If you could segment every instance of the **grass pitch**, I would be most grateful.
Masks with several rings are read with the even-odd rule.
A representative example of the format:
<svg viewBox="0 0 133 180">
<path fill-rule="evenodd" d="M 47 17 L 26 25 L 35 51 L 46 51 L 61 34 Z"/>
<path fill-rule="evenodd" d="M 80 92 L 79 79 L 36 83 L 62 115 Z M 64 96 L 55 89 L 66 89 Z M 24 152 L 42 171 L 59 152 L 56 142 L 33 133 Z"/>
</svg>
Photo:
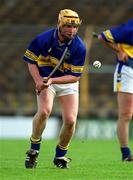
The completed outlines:
<svg viewBox="0 0 133 180">
<path fill-rule="evenodd" d="M 55 152 L 55 148 L 57 141 L 55 140 L 50 141 L 46 140 L 42 142 L 41 149 L 38 159 L 38 165 L 36 169 L 25 169 L 24 167 L 25 153 L 29 146 L 28 140 L 0 140 L 0 180 L 20 180 L 18 179 L 25 180 L 129 180 L 133 179 L 133 163 L 128 162 L 121 162 L 121 159 L 119 147 L 117 140 L 77 140 L 73 139 L 71 143 L 67 157 L 71 157 L 72 161 L 68 170 L 58 169 L 54 167 L 52 162 Z M 130 142 L 130 146 L 133 147 L 133 143 Z"/>
</svg>

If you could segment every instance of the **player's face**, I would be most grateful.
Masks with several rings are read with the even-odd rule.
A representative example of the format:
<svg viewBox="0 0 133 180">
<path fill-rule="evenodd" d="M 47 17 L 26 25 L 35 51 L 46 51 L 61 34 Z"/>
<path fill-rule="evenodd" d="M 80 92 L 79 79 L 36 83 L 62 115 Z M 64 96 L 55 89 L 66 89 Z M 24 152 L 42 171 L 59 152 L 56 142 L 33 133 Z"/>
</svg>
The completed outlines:
<svg viewBox="0 0 133 180">
<path fill-rule="evenodd" d="M 78 27 L 77 26 L 69 25 L 65 25 L 61 27 L 60 30 L 61 35 L 64 39 L 65 40 L 71 40 L 73 38 L 75 38 L 73 37 L 77 34 L 78 30 Z"/>
</svg>

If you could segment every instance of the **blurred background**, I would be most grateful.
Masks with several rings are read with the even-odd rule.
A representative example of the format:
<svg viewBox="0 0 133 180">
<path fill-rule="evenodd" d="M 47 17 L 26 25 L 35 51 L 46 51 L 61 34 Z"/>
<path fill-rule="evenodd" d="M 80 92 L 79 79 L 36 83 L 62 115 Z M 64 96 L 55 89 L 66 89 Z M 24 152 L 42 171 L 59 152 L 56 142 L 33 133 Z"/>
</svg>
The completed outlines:
<svg viewBox="0 0 133 180">
<path fill-rule="evenodd" d="M 84 73 L 81 79 L 80 94 L 80 102 L 76 136 L 88 138 L 95 137 L 107 137 L 111 138 L 116 136 L 115 129 L 116 129 L 117 111 L 116 96 L 113 92 L 113 74 L 115 66 L 115 54 L 110 50 L 103 47 L 97 40 L 93 38 L 92 33 L 94 31 L 99 33 L 104 30 L 126 22 L 133 17 L 133 1 L 131 0 L 83 0 L 76 1 L 64 0 L 6 0 L 0 0 L 0 131 L 0 137 L 19 137 L 18 133 L 23 132 L 20 137 L 30 136 L 31 126 L 31 120 L 36 112 L 36 98 L 34 90 L 34 83 L 28 71 L 27 65 L 23 60 L 23 55 L 29 43 L 37 34 L 56 26 L 58 14 L 61 9 L 69 8 L 78 12 L 83 22 L 79 30 L 79 34 L 86 44 L 87 50 L 86 63 Z M 50 131 L 54 124 L 54 129 L 58 130 L 60 128 L 61 120 L 61 114 L 60 107 L 57 100 L 55 100 L 54 106 L 48 126 L 50 126 Z M 97 70 L 92 67 L 92 62 L 99 59 L 103 64 L 101 68 Z M 57 134 L 56 130 L 54 136 L 50 135 L 49 137 L 53 137 Z M 12 133 L 8 133 L 11 129 Z M 10 126 L 14 127 L 7 129 Z"/>
</svg>

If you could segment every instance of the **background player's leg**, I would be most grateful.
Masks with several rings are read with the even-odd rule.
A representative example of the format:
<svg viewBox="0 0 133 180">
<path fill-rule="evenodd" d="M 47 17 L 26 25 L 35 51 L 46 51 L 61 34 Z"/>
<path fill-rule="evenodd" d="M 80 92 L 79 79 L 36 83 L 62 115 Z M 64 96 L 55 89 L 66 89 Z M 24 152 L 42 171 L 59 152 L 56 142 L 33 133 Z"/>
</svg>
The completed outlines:
<svg viewBox="0 0 133 180">
<path fill-rule="evenodd" d="M 123 93 L 119 92 L 117 96 L 118 104 L 119 115 L 117 125 L 117 129 L 118 137 L 121 147 L 122 155 L 122 159 L 126 158 L 126 157 L 131 155 L 130 153 L 130 149 L 128 147 L 129 131 L 129 124 L 132 118 L 133 112 L 133 94 L 127 93 Z"/>
</svg>

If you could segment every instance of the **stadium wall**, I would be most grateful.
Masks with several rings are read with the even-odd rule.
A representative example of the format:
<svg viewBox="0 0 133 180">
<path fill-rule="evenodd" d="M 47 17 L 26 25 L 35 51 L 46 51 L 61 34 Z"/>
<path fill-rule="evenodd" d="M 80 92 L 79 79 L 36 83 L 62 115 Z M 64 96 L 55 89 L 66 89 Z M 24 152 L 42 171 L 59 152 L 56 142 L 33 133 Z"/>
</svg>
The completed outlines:
<svg viewBox="0 0 133 180">
<path fill-rule="evenodd" d="M 115 121 L 107 120 L 90 120 L 86 119 L 86 120 L 81 119 L 83 120 L 78 120 L 76 129 L 75 138 L 82 139 L 109 139 L 116 138 L 116 123 Z M 32 118 L 30 117 L 21 117 L 17 116 L 19 117 L 0 117 L 0 138 L 29 138 L 31 134 L 32 126 Z M 42 138 L 48 139 L 52 139 L 57 138 L 59 131 L 59 130 L 61 126 L 61 120 L 55 117 L 51 117 L 48 122 L 45 130 L 43 134 Z"/>
</svg>

